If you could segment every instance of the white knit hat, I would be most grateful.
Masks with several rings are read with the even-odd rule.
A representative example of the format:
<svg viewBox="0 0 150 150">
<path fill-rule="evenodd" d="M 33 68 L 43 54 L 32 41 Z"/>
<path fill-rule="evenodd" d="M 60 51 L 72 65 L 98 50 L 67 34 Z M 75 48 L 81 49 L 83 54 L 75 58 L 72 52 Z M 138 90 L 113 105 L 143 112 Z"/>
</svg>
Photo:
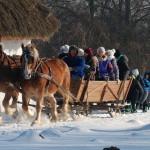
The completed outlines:
<svg viewBox="0 0 150 150">
<path fill-rule="evenodd" d="M 115 52 L 115 49 L 111 49 L 113 50 L 107 50 L 106 52 L 108 56 L 114 56 Z"/>
<path fill-rule="evenodd" d="M 136 69 L 134 69 L 131 71 L 134 76 L 137 77 L 139 75 L 139 71 L 136 67 Z"/>
<path fill-rule="evenodd" d="M 107 50 L 106 53 L 108 59 L 111 60 L 115 58 L 114 53 L 114 51 L 112 50 Z"/>
<path fill-rule="evenodd" d="M 78 56 L 84 56 L 84 50 L 80 48 L 78 50 Z"/>
<path fill-rule="evenodd" d="M 61 46 L 60 49 L 60 53 L 68 53 L 69 51 L 69 45 L 66 44 L 66 45 Z"/>
<path fill-rule="evenodd" d="M 97 49 L 97 53 L 104 52 L 105 54 L 105 48 L 104 47 L 100 47 Z"/>
<path fill-rule="evenodd" d="M 113 49 L 111 49 L 114 54 L 116 53 L 116 51 L 113 47 Z"/>
</svg>

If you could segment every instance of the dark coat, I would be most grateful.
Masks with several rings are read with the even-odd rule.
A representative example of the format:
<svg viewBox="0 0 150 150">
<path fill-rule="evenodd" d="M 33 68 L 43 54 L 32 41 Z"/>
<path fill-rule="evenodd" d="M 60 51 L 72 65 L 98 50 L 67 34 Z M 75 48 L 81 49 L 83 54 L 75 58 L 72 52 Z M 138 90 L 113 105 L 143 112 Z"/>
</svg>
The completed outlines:
<svg viewBox="0 0 150 150">
<path fill-rule="evenodd" d="M 128 59 L 126 55 L 120 55 L 117 59 L 117 63 L 119 70 L 119 79 L 122 80 L 126 79 L 128 77 L 129 73 Z"/>
<path fill-rule="evenodd" d="M 127 97 L 128 102 L 135 103 L 133 104 L 138 103 L 142 100 L 144 92 L 143 84 L 142 80 L 140 76 L 139 76 L 135 78 L 133 78 L 132 84 Z"/>
<path fill-rule="evenodd" d="M 111 62 L 113 69 L 111 73 L 110 71 L 110 75 L 109 75 L 111 80 L 118 80 L 119 78 L 119 68 L 117 64 L 116 59 L 112 59 Z"/>
<path fill-rule="evenodd" d="M 58 56 L 59 59 L 63 59 L 64 60 L 67 56 L 68 58 L 68 54 L 66 53 L 62 53 L 58 55 Z"/>
</svg>

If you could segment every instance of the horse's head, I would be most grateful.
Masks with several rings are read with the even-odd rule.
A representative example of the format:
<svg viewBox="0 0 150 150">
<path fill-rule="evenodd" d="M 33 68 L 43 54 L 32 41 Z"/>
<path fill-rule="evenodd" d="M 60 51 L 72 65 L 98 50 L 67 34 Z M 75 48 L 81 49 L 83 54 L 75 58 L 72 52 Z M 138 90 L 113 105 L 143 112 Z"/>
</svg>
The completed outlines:
<svg viewBox="0 0 150 150">
<path fill-rule="evenodd" d="M 30 45 L 24 46 L 22 43 L 22 50 L 23 52 L 21 58 L 21 62 L 23 69 L 23 75 L 25 79 L 30 79 L 32 75 L 32 74 L 35 70 L 36 64 L 39 58 L 39 54 L 37 50 L 33 44 L 28 44 Z"/>
</svg>

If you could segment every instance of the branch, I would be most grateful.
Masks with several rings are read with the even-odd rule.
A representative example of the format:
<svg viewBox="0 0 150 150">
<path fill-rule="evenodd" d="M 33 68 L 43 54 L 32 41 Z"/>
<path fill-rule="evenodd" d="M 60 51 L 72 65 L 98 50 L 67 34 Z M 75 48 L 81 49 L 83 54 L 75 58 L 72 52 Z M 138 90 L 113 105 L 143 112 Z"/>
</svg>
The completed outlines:
<svg viewBox="0 0 150 150">
<path fill-rule="evenodd" d="M 134 24 L 136 24 L 140 21 L 142 21 L 148 16 L 150 16 L 150 14 L 146 14 L 142 16 L 134 21 Z"/>
</svg>

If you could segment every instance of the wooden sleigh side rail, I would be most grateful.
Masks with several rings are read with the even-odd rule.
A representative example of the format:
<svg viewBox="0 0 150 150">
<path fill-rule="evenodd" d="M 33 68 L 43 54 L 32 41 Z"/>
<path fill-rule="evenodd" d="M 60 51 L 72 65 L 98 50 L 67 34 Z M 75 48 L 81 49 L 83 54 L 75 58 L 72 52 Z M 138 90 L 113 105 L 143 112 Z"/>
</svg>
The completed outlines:
<svg viewBox="0 0 150 150">
<path fill-rule="evenodd" d="M 90 104 L 95 103 L 99 106 L 101 106 L 106 109 L 107 108 L 107 104 L 109 103 L 114 104 L 112 105 L 113 107 L 115 106 L 116 111 L 118 111 L 120 106 L 119 104 L 124 103 L 128 94 L 130 87 L 132 83 L 132 79 L 127 80 L 121 81 L 120 81 L 119 85 L 116 81 L 90 81 L 92 80 L 86 81 L 82 80 L 79 82 L 75 81 L 75 84 L 72 85 L 72 89 L 73 95 L 74 93 L 77 98 L 79 100 L 75 102 L 82 104 L 86 107 L 85 109 L 87 113 L 88 109 L 88 108 Z"/>
<path fill-rule="evenodd" d="M 119 85 L 116 81 L 107 81 L 109 82 L 103 81 L 84 81 L 84 80 L 77 82 L 76 80 L 75 83 L 72 87 L 72 91 L 71 91 L 77 98 L 79 103 L 80 102 L 87 102 L 85 101 L 98 103 L 107 102 L 113 102 L 117 100 L 118 100 L 122 101 L 126 99 L 128 93 L 132 82 L 132 79 L 129 80 L 124 81 L 120 81 Z"/>
</svg>

